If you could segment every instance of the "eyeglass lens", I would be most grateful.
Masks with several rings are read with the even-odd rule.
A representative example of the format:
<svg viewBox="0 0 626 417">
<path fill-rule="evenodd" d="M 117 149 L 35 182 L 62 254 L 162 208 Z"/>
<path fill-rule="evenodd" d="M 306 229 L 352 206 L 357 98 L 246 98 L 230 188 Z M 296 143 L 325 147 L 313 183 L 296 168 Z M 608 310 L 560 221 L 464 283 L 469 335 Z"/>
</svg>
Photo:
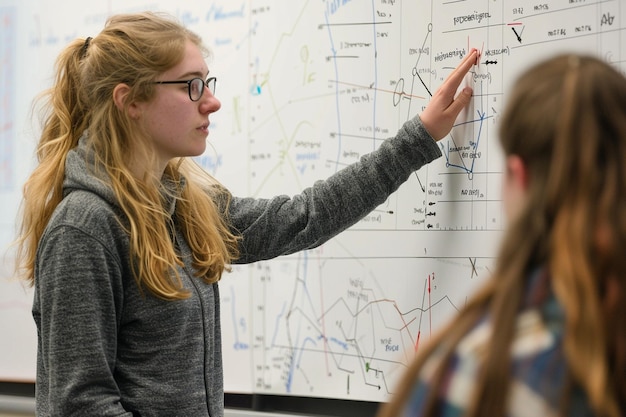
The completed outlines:
<svg viewBox="0 0 626 417">
<path fill-rule="evenodd" d="M 189 95 L 192 100 L 196 101 L 200 99 L 204 91 L 204 87 L 207 86 L 211 94 L 215 94 L 216 78 L 210 77 L 207 81 L 200 78 L 195 78 L 190 81 L 189 86 Z"/>
</svg>

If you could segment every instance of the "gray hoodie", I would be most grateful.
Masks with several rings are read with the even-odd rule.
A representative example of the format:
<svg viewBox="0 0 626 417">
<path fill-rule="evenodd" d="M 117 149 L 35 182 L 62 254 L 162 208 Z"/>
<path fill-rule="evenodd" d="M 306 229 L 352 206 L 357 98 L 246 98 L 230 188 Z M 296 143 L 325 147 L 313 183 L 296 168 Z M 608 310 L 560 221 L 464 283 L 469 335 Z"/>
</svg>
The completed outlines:
<svg viewBox="0 0 626 417">
<path fill-rule="evenodd" d="M 41 239 L 37 255 L 33 312 L 38 331 L 36 398 L 38 416 L 129 416 L 158 417 L 223 416 L 223 378 L 218 284 L 209 285 L 192 276 L 191 252 L 179 230 L 175 234 L 185 266 L 178 271 L 191 296 L 181 301 L 165 301 L 141 290 L 132 276 L 129 255 L 129 239 L 117 220 L 124 217 L 109 186 L 89 174 L 86 163 L 86 148 L 81 144 L 67 155 L 63 200 L 54 213 Z M 352 225 L 386 200 L 413 172 L 442 154 L 417 117 L 405 123 L 396 137 L 383 142 L 378 149 L 323 181 L 319 181 L 295 197 L 279 196 L 269 199 L 233 198 L 229 213 L 233 229 L 242 234 L 240 263 L 250 263 L 317 247 Z"/>
</svg>

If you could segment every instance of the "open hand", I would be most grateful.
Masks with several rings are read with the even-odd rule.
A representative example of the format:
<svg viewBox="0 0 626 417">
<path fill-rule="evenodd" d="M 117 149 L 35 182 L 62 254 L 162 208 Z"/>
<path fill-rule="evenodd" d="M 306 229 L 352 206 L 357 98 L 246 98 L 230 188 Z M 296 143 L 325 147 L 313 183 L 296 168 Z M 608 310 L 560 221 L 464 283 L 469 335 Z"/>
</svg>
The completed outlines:
<svg viewBox="0 0 626 417">
<path fill-rule="evenodd" d="M 454 98 L 461 82 L 472 66 L 476 64 L 479 58 L 479 52 L 473 47 L 457 67 L 446 79 L 434 94 L 426 108 L 420 115 L 423 124 L 426 129 L 435 140 L 440 140 L 450 132 L 457 117 L 461 111 L 470 101 L 473 91 L 471 87 L 466 87 Z"/>
</svg>

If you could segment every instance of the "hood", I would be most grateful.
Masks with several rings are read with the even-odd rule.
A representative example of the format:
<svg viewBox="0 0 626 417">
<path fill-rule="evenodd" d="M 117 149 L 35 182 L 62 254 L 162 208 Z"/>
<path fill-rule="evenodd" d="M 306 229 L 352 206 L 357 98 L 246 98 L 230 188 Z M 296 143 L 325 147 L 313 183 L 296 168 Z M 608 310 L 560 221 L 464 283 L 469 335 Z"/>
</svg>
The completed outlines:
<svg viewBox="0 0 626 417">
<path fill-rule="evenodd" d="M 112 205 L 119 208 L 118 201 L 110 184 L 109 177 L 102 167 L 98 167 L 94 164 L 93 149 L 88 145 L 89 139 L 88 132 L 85 132 L 79 140 L 78 145 L 68 152 L 66 159 L 65 174 L 63 186 L 63 195 L 65 196 L 73 191 L 78 190 L 88 191 L 97 195 Z M 183 178 L 177 183 L 172 178 L 163 176 L 161 183 L 161 194 L 163 203 L 170 215 L 174 213 L 177 198 L 180 194 L 180 190 L 185 187 L 185 179 Z"/>
<path fill-rule="evenodd" d="M 98 195 L 109 203 L 115 206 L 119 206 L 113 190 L 110 185 L 110 181 L 107 174 L 101 169 L 97 170 L 94 164 L 93 149 L 88 146 L 88 134 L 86 131 L 79 141 L 77 146 L 68 152 L 66 159 L 65 176 L 63 186 L 63 195 L 66 196 L 73 191 L 78 190 L 88 191 Z"/>
</svg>

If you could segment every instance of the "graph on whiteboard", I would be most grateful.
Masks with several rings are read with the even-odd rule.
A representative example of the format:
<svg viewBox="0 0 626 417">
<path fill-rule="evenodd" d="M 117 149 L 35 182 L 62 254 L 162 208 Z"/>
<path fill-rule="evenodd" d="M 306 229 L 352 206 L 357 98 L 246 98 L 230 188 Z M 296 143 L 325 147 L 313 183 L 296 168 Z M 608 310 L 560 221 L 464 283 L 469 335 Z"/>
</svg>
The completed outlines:
<svg viewBox="0 0 626 417">
<path fill-rule="evenodd" d="M 521 0 L 410 1 L 308 0 L 214 1 L 201 6 L 190 0 L 176 2 L 111 1 L 88 5 L 78 0 L 63 0 L 67 7 L 59 8 L 40 0 L 24 0 L 29 10 L 21 14 L 0 10 L 0 16 L 19 16 L 20 35 L 14 46 L 36 62 L 17 73 L 3 58 L 0 82 L 21 85 L 20 94 L 34 95 L 40 91 L 32 80 L 46 79 L 37 68 L 49 68 L 62 45 L 75 38 L 97 35 L 109 13 L 151 9 L 171 12 L 203 37 L 214 53 L 208 67 L 218 78 L 216 94 L 223 107 L 211 116 L 210 149 L 197 160 L 238 196 L 268 196 L 297 193 L 371 152 L 426 106 L 439 85 L 472 47 L 481 50 L 481 61 L 463 81 L 475 94 L 450 134 L 438 143 L 444 156 L 416 172 L 387 201 L 347 231 L 317 249 L 273 260 L 234 268 L 220 283 L 225 385 L 227 391 L 379 401 L 387 401 L 394 393 L 396 382 L 414 355 L 445 322 L 449 321 L 490 273 L 505 222 L 501 201 L 502 159 L 497 138 L 498 121 L 514 78 L 532 63 L 554 54 L 573 50 L 602 56 L 624 71 L 626 36 L 623 26 L 626 9 L 618 0 L 529 2 Z M 0 158 L 0 189 L 19 197 L 17 184 L 24 175 L 4 152 Z M 8 152 L 16 152 L 9 135 L 21 135 L 22 115 L 2 106 L 3 118 L 17 123 L 0 131 L 0 146 Z M 0 302 L 0 315 L 12 308 L 28 311 L 21 299 Z M 14 54 L 11 43 L 2 43 L 2 58 Z M 0 106 L 16 97 L 3 90 Z M 4 34 L 17 34 L 5 18 Z"/>
<path fill-rule="evenodd" d="M 254 30 L 249 34 L 248 93 L 240 99 L 250 121 L 244 134 L 249 154 L 247 192 L 259 196 L 297 192 L 314 181 L 327 176 L 375 148 L 427 104 L 435 89 L 473 46 L 482 52 L 481 62 L 465 80 L 474 90 L 474 97 L 450 135 L 440 142 L 443 157 L 417 172 L 388 201 L 348 231 L 317 250 L 240 268 L 221 283 L 227 388 L 236 387 L 230 375 L 250 375 L 250 390 L 256 392 L 378 401 L 388 400 L 395 390 L 394 385 L 414 355 L 436 330 L 450 319 L 489 275 L 504 223 L 501 200 L 502 162 L 497 140 L 497 124 L 513 79 L 527 66 L 556 52 L 572 50 L 600 54 L 620 66 L 624 34 L 618 23 L 624 12 L 618 2 L 547 2 L 530 7 L 523 1 L 406 2 L 386 0 L 370 3 L 351 1 L 302 2 L 270 2 L 251 11 Z M 294 19 L 276 19 L 276 10 L 290 7 Z"/>
</svg>

